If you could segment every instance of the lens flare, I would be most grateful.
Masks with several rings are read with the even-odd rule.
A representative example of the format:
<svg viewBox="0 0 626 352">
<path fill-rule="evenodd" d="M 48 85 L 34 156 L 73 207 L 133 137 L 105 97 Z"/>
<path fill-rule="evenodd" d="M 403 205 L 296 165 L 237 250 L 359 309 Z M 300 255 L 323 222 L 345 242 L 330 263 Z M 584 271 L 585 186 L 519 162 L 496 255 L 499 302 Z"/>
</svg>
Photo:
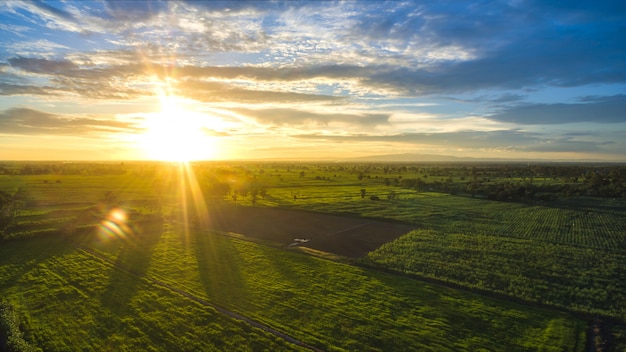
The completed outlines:
<svg viewBox="0 0 626 352">
<path fill-rule="evenodd" d="M 126 238 L 134 233 L 128 223 L 127 213 L 122 208 L 113 208 L 107 213 L 105 217 L 100 223 L 98 227 L 98 236 L 104 241 L 117 238 Z"/>
</svg>

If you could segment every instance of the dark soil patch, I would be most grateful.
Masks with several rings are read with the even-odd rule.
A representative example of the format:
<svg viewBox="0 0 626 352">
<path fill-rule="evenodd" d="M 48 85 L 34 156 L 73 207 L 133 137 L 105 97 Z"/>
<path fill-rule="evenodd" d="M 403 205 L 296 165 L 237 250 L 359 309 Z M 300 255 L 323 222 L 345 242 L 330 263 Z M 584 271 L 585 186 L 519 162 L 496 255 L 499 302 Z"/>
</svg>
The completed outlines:
<svg viewBox="0 0 626 352">
<path fill-rule="evenodd" d="M 298 245 L 318 250 L 352 258 L 360 257 L 388 242 L 416 228 L 413 226 L 380 221 L 318 213 L 272 208 L 265 208 L 222 206 L 209 208 L 209 226 L 220 231 L 237 233 L 248 236 L 280 243 L 288 246 L 293 243 L 295 238 L 311 240 Z"/>
</svg>

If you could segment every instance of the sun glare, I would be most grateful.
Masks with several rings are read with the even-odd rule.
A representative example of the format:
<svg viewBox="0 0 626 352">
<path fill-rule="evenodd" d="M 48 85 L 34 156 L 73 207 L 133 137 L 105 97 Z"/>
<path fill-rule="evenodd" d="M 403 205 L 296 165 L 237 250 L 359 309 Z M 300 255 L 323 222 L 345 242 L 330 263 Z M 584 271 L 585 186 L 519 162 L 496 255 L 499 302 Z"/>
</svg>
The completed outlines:
<svg viewBox="0 0 626 352">
<path fill-rule="evenodd" d="M 186 105 L 180 98 L 170 97 L 161 97 L 161 111 L 149 116 L 146 121 L 146 131 L 140 138 L 140 142 L 148 157 L 155 160 L 186 162 L 186 161 L 214 159 L 217 155 L 216 145 L 214 137 L 207 135 L 204 131 L 207 118 L 205 114 L 191 110 Z"/>
</svg>

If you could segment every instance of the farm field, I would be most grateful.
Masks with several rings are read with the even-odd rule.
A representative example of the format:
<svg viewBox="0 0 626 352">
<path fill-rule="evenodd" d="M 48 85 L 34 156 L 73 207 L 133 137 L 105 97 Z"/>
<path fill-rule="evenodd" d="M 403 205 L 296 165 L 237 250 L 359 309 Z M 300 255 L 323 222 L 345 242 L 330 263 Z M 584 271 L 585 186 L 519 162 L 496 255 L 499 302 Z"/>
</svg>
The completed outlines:
<svg viewBox="0 0 626 352">
<path fill-rule="evenodd" d="M 80 340 L 85 349 L 122 349 L 140 346 L 157 349 L 225 349 L 236 345 L 238 350 L 294 350 L 295 346 L 283 343 L 272 336 L 222 315 L 153 283 L 160 282 L 277 329 L 322 350 L 449 350 L 485 348 L 496 351 L 555 350 L 584 350 L 586 322 L 567 314 L 533 308 L 355 267 L 203 231 L 187 233 L 182 229 L 165 227 L 164 231 L 148 231 L 139 236 L 104 240 L 100 237 L 84 238 L 79 244 L 56 240 L 28 240 L 7 242 L 1 251 L 2 296 L 15 306 L 25 324 L 27 338 L 46 350 L 62 350 Z"/>
<path fill-rule="evenodd" d="M 51 241 L 86 261 L 92 260 L 109 269 L 112 277 L 128 277 L 119 284 L 140 287 L 140 302 L 152 288 L 173 300 L 187 300 L 236 325 L 258 331 L 260 344 L 242 349 L 290 349 L 296 346 L 261 328 L 255 323 L 234 319 L 218 309 L 223 308 L 324 350 L 384 349 L 416 336 L 415 349 L 456 349 L 531 350 L 547 344 L 556 350 L 583 350 L 585 345 L 620 351 L 626 347 L 626 278 L 621 269 L 626 261 L 626 203 L 618 198 L 570 196 L 548 201 L 503 202 L 464 194 L 459 195 L 401 187 L 401 181 L 389 181 L 389 172 L 368 170 L 367 177 L 355 166 L 285 164 L 199 164 L 183 169 L 180 165 L 152 163 L 107 165 L 115 174 L 94 174 L 94 165 L 73 164 L 82 174 L 0 175 L 0 190 L 5 198 L 0 233 L 5 240 L 2 249 Z M 43 334 L 37 345 L 70 342 L 47 336 L 40 319 L 47 319 L 56 308 L 45 312 L 12 290 L 29 277 L 17 274 L 0 286 L 26 324 L 25 336 L 34 341 L 28 330 Z M 520 321 L 523 334 L 515 337 L 496 328 L 517 323 L 497 321 L 501 309 L 531 310 L 535 322 Z M 138 321 L 129 324 L 144 332 L 141 339 L 120 336 L 123 346 L 163 346 Z M 416 331 L 413 323 L 442 327 L 449 335 L 458 321 L 464 331 L 445 341 L 434 330 Z M 447 292 L 456 297 L 430 301 L 431 297 L 420 290 Z M 432 313 L 414 311 L 406 302 L 426 302 Z M 19 256 L 1 264 L 7 273 L 21 266 Z M 477 332 L 467 320 L 492 322 L 495 330 L 484 329 L 484 323 Z M 508 348 L 503 349 L 483 334 L 482 329 L 507 342 Z M 424 177 L 424 170 L 393 176 L 392 180 Z M 332 325 L 339 317 L 349 317 L 342 328 Z M 540 343 L 539 333 L 559 336 Z M 335 263 L 301 254 L 303 252 L 335 260 Z M 51 270 L 38 270 L 44 283 Z M 27 255 L 24 263 L 39 262 L 28 258 L 29 250 L 17 252 Z M 377 329 L 391 331 L 384 336 L 374 336 Z M 599 321 L 600 333 L 589 327 Z M 161 230 L 150 230 L 155 224 L 164 224 Z M 553 177 L 540 182 L 557 184 Z M 453 182 L 461 182 L 461 177 L 452 175 Z M 430 175 L 437 183 L 446 179 Z M 460 288 L 461 292 L 440 285 Z M 128 305 L 129 297 L 120 298 Z"/>
<path fill-rule="evenodd" d="M 403 236 L 368 254 L 363 263 L 390 268 L 402 272 L 453 283 L 466 287 L 502 294 L 531 302 L 564 308 L 582 313 L 597 314 L 619 318 L 626 314 L 626 275 L 621 264 L 626 262 L 626 254 L 617 252 L 606 253 L 579 247 L 532 240 L 472 234 L 452 234 L 429 230 L 418 230 Z"/>
<path fill-rule="evenodd" d="M 75 247 L 74 243 L 57 239 L 38 239 L 4 243 L 0 249 L 0 294 L 2 301 L 13 306 L 24 334 L 24 338 L 30 345 L 45 351 L 65 351 L 70 350 L 105 351 L 142 350 L 148 351 L 173 350 L 187 351 L 210 350 L 216 351 L 231 350 L 252 351 L 265 349 L 291 351 L 300 348 L 262 330 L 233 319 L 145 279 L 120 270 Z"/>
<path fill-rule="evenodd" d="M 296 244 L 301 247 L 306 247 L 347 257 L 360 257 L 388 242 L 412 230 L 415 226 L 366 219 L 311 212 L 269 208 L 227 206 L 223 205 L 209 207 L 206 227 L 226 232 L 232 232 L 270 241 L 284 247 Z M 301 243 L 293 241 L 299 239 L 307 241 Z"/>
<path fill-rule="evenodd" d="M 503 202 L 431 192 L 413 192 L 402 190 L 402 199 L 374 201 L 359 198 L 356 194 L 348 200 L 337 198 L 320 197 L 311 186 L 311 196 L 304 196 L 294 201 L 285 197 L 281 207 L 355 216 L 367 218 L 392 220 L 417 226 L 422 228 L 455 233 L 474 233 L 543 241 L 604 250 L 626 250 L 626 235 L 623 224 L 626 219 L 626 205 L 624 201 L 598 198 L 581 198 L 533 204 Z M 299 191 L 305 195 L 307 187 Z M 266 205 L 262 199 L 257 205 Z"/>
</svg>

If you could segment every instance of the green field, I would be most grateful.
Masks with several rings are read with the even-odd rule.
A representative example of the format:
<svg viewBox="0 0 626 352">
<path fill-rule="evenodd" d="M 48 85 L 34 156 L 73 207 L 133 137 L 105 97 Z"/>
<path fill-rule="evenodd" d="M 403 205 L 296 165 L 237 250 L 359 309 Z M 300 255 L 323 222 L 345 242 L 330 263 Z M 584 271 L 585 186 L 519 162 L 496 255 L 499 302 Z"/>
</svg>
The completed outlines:
<svg viewBox="0 0 626 352">
<path fill-rule="evenodd" d="M 167 229 L 162 232 L 145 232 L 141 238 L 101 241 L 99 237 L 82 241 L 78 249 L 66 241 L 48 240 L 7 242 L 1 249 L 2 296 L 16 307 L 24 322 L 27 339 L 46 350 L 61 350 L 71 347 L 99 350 L 150 349 L 223 350 L 236 345 L 239 350 L 273 350 L 294 348 L 263 332 L 237 322 L 151 282 L 156 280 L 268 325 L 324 350 L 467 350 L 482 348 L 496 351 L 555 350 L 583 350 L 586 323 L 567 314 L 532 308 L 360 268 L 205 232 L 192 232 L 187 239 L 179 229 Z M 116 266 L 98 256 L 111 259 Z"/>
<path fill-rule="evenodd" d="M 388 170 L 361 165 L 314 164 L 197 164 L 190 173 L 176 165 L 151 163 L 95 165 L 76 163 L 49 175 L 0 175 L 0 186 L 5 204 L 1 209 L 0 296 L 13 310 L 5 318 L 17 317 L 24 340 L 45 350 L 291 350 L 301 348 L 262 328 L 274 329 L 321 350 L 525 350 L 584 351 L 586 345 L 618 351 L 626 349 L 626 277 L 622 269 L 626 258 L 626 204 L 619 198 L 577 197 L 509 202 L 401 187 L 401 180 L 416 177 L 459 186 L 469 174 L 462 167 L 446 176 L 440 169 L 413 168 Z M 226 203 L 249 207 L 278 207 L 411 224 L 419 229 L 388 243 L 361 259 L 331 261 L 309 256 L 252 238 L 222 236 L 202 226 L 203 203 L 211 203 L 209 210 Z M 558 178 L 535 176 L 534 182 L 559 186 Z M 499 182 L 495 169 L 489 169 L 489 183 Z M 114 209 L 123 209 L 125 216 L 118 218 Z"/>
<path fill-rule="evenodd" d="M 413 232 L 385 245 L 368 255 L 364 262 L 408 273 L 449 282 L 470 288 L 493 292 L 533 302 L 564 308 L 583 313 L 604 315 L 619 318 L 626 315 L 626 273 L 620 263 L 626 263 L 626 254 L 617 252 L 601 252 L 580 247 L 529 240 L 473 234 L 451 234 L 428 230 Z"/>
<path fill-rule="evenodd" d="M 230 318 L 144 279 L 120 270 L 76 248 L 73 243 L 56 239 L 40 239 L 33 241 L 17 241 L 3 244 L 0 250 L 0 297 L 13 306 L 19 318 L 25 339 L 32 345 L 45 351 L 83 350 L 88 351 L 183 350 L 187 351 L 210 350 L 220 351 L 227 350 L 297 350 L 297 347 L 261 330 Z"/>
</svg>

